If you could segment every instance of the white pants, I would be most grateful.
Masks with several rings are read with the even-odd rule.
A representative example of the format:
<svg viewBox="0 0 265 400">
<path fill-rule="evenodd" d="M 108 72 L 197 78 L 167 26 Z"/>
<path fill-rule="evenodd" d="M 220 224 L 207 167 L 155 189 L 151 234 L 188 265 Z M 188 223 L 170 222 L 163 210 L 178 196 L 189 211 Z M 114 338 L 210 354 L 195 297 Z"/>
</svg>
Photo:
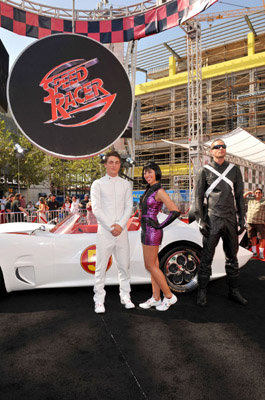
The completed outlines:
<svg viewBox="0 0 265 400">
<path fill-rule="evenodd" d="M 120 296 L 122 300 L 125 297 L 130 298 L 130 284 L 129 263 L 130 257 L 128 235 L 127 230 L 124 230 L 119 236 L 115 237 L 109 232 L 105 230 L 102 230 L 97 233 L 96 254 L 96 265 L 94 289 L 94 301 L 97 302 L 104 303 L 106 292 L 104 289 L 106 272 L 108 262 L 111 255 L 113 255 L 117 265 L 118 271 L 118 277 L 120 288 Z"/>
</svg>

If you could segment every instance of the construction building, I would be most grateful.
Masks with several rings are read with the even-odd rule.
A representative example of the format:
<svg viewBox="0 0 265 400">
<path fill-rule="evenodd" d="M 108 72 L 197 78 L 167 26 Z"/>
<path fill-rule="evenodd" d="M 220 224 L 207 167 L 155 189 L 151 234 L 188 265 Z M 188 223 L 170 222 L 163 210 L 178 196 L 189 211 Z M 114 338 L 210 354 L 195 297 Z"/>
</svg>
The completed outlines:
<svg viewBox="0 0 265 400">
<path fill-rule="evenodd" d="M 237 18 L 221 24 L 211 26 L 201 31 L 201 62 L 203 142 L 223 135 L 239 127 L 243 128 L 261 140 L 265 141 L 265 13 L 263 11 L 248 16 Z M 135 183 L 135 189 L 142 189 L 141 178 L 142 165 L 151 160 L 157 162 L 161 167 L 163 175 L 162 185 L 165 189 L 188 189 L 188 183 L 189 155 L 187 149 L 164 142 L 167 140 L 176 143 L 187 143 L 188 137 L 188 102 L 187 85 L 188 81 L 187 62 L 187 49 L 186 36 L 184 32 L 182 37 L 137 52 L 136 70 L 146 73 L 146 82 L 136 85 L 135 92 L 136 105 L 140 111 L 140 129 L 136 129 L 135 146 L 135 155 L 137 166 L 134 171 Z M 241 168 L 245 181 L 245 188 L 250 189 L 259 185 L 264 188 L 264 168 L 256 168 L 252 165 L 245 164 Z"/>
</svg>

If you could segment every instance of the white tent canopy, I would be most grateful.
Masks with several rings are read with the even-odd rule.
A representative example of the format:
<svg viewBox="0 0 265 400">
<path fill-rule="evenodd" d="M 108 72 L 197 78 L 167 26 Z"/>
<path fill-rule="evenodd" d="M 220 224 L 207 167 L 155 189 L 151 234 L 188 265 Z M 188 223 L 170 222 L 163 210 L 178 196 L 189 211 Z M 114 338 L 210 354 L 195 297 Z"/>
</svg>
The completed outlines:
<svg viewBox="0 0 265 400">
<path fill-rule="evenodd" d="M 252 164 L 258 165 L 265 168 L 265 144 L 260 140 L 242 128 L 239 127 L 227 134 L 217 137 L 224 141 L 227 146 L 227 155 L 234 157 L 238 159 L 246 161 Z M 179 147 L 185 148 L 188 150 L 190 147 L 188 143 L 172 142 L 174 141 L 166 140 L 162 139 L 162 141 Z M 213 141 L 217 139 L 215 136 L 215 139 L 208 141 L 203 144 L 204 147 L 209 149 Z"/>
<path fill-rule="evenodd" d="M 240 127 L 225 135 L 219 137 L 224 141 L 227 146 L 227 154 L 234 156 L 265 167 L 265 144 L 257 138 L 252 135 L 245 130 Z M 204 143 L 205 146 L 210 147 L 213 141 L 213 140 Z"/>
</svg>

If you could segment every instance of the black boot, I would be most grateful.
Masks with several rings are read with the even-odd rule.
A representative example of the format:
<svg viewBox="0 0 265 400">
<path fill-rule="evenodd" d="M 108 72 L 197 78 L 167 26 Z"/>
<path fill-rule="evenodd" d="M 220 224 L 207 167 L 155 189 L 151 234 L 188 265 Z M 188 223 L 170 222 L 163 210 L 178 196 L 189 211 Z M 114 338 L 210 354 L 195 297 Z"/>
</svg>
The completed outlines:
<svg viewBox="0 0 265 400">
<path fill-rule="evenodd" d="M 231 275 L 227 275 L 227 282 L 229 287 L 229 291 L 228 295 L 229 299 L 242 305 L 246 305 L 247 304 L 247 300 L 241 296 L 239 289 L 239 274 L 236 275 L 232 276 Z"/>
<path fill-rule="evenodd" d="M 244 299 L 240 293 L 238 288 L 232 288 L 230 287 L 228 296 L 229 298 L 229 299 L 242 305 L 246 305 L 247 304 L 247 300 L 245 298 Z"/>
<path fill-rule="evenodd" d="M 197 299 L 197 305 L 201 306 L 202 307 L 206 306 L 207 302 L 207 298 L 206 293 L 207 295 L 207 291 L 206 287 L 205 289 L 198 288 Z"/>
<path fill-rule="evenodd" d="M 209 280 L 209 276 L 207 275 L 198 275 L 198 286 L 197 301 L 197 305 L 201 306 L 202 307 L 206 306 L 207 302 L 207 288 L 206 290 Z"/>
</svg>

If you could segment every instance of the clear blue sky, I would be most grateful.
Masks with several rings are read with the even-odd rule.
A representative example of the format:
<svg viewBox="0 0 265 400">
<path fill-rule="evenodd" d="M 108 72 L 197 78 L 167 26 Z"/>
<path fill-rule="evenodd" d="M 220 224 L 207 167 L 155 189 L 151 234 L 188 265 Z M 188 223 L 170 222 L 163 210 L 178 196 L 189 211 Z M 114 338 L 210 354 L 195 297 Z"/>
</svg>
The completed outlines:
<svg viewBox="0 0 265 400">
<path fill-rule="evenodd" d="M 15 34 L 4 29 L 0 28 L 0 38 L 9 53 L 10 59 L 10 68 L 23 49 L 36 40 Z M 262 6 L 263 2 L 262 0 L 220 0 L 205 12 L 221 12 L 226 10 L 237 9 L 244 7 L 249 7 Z M 173 39 L 179 36 L 183 36 L 183 31 L 178 27 L 176 27 L 154 36 L 141 39 L 138 45 L 138 49 L 141 49 L 152 46 L 157 43 L 165 42 L 165 41 Z M 34 2 L 51 6 L 72 9 L 72 0 L 34 0 Z M 75 0 L 75 5 L 76 9 L 83 9 L 87 10 L 91 9 L 95 9 L 99 1 L 97 0 Z M 116 7 L 135 4 L 139 4 L 140 0 L 113 0 L 113 2 L 109 1 L 109 3 Z M 203 27 L 207 27 L 207 23 L 204 23 Z"/>
</svg>

